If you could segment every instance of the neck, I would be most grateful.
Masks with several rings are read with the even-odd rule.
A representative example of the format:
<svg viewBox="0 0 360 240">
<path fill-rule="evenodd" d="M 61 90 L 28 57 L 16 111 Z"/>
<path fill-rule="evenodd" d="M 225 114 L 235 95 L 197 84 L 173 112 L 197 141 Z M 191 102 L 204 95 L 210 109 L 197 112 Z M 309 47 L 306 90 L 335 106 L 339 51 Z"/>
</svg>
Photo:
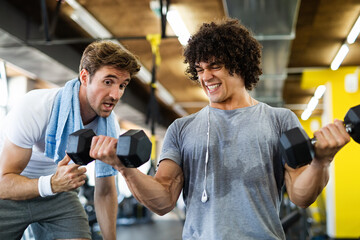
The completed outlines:
<svg viewBox="0 0 360 240">
<path fill-rule="evenodd" d="M 240 108 L 249 107 L 257 104 L 258 102 L 250 96 L 250 94 L 246 92 L 246 94 L 240 96 L 236 99 L 228 99 L 225 101 L 217 103 L 218 102 L 210 102 L 210 106 L 214 108 L 216 108 L 224 110 L 232 110 Z"/>
<path fill-rule="evenodd" d="M 86 95 L 86 90 L 81 84 L 79 92 L 80 111 L 80 112 L 83 124 L 84 125 L 86 125 L 93 121 L 97 116 L 95 112 L 93 111 L 88 103 Z"/>
</svg>

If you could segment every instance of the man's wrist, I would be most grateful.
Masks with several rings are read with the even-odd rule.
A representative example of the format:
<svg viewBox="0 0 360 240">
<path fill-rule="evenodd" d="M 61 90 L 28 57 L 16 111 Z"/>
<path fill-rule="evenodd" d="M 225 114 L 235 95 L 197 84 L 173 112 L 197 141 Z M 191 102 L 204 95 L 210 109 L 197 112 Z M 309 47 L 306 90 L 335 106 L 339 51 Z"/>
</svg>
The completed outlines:
<svg viewBox="0 0 360 240">
<path fill-rule="evenodd" d="M 54 193 L 53 193 L 51 185 L 51 179 L 53 175 L 53 174 L 45 176 L 40 176 L 40 178 L 38 180 L 38 190 L 41 197 L 43 197 L 52 196 L 56 194 Z"/>
<path fill-rule="evenodd" d="M 332 161 L 332 159 L 328 159 L 324 160 L 326 159 L 319 160 L 321 159 L 314 158 L 312 162 L 309 164 L 313 167 L 320 169 L 328 168 L 330 165 Z"/>
</svg>

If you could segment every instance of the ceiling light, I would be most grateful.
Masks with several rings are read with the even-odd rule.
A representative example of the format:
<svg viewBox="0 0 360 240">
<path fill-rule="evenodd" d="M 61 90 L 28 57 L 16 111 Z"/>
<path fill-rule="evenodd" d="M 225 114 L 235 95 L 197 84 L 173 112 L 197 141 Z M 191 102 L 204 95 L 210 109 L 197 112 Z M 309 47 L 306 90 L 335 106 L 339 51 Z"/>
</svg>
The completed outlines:
<svg viewBox="0 0 360 240">
<path fill-rule="evenodd" d="M 319 101 L 317 98 L 313 97 L 312 97 L 308 104 L 307 108 L 311 111 L 313 111 L 316 107 Z"/>
<path fill-rule="evenodd" d="M 167 14 L 167 21 L 168 21 L 176 36 L 178 36 L 178 39 L 180 43 L 184 46 L 186 45 L 190 37 L 190 34 L 180 15 L 177 10 L 173 9 L 171 9 Z"/>
<path fill-rule="evenodd" d="M 158 0 L 153 0 L 151 1 L 150 2 L 150 7 L 153 12 L 160 18 L 161 14 L 166 14 L 166 16 L 167 20 L 175 34 L 178 38 L 179 42 L 184 46 L 186 45 L 190 37 L 190 34 L 180 15 L 177 10 L 172 7 L 167 11 L 166 12 L 167 8 L 164 4 L 163 7 L 160 11 L 160 4 Z"/>
<path fill-rule="evenodd" d="M 314 97 L 318 99 L 320 99 L 323 95 L 325 93 L 326 89 L 325 85 L 322 85 L 318 86 L 314 94 Z"/>
<path fill-rule="evenodd" d="M 310 117 L 312 113 L 313 112 L 308 109 L 305 109 L 301 116 L 301 119 L 305 121 L 308 120 L 309 116 Z"/>
<path fill-rule="evenodd" d="M 111 33 L 100 24 L 93 16 L 76 1 L 74 0 L 66 0 L 66 1 L 74 10 L 74 11 L 70 16 L 73 21 L 74 21 L 94 38 L 109 38 L 111 37 Z"/>
<path fill-rule="evenodd" d="M 348 53 L 349 52 L 349 48 L 347 44 L 345 43 L 344 43 L 339 50 L 332 63 L 331 64 L 331 69 L 333 70 L 337 70 Z M 359 16 L 356 21 L 348 35 L 346 42 L 349 44 L 353 44 L 357 38 L 360 32 L 360 16 Z"/>
<path fill-rule="evenodd" d="M 349 51 L 349 46 L 348 48 L 347 44 L 343 44 L 340 49 L 336 56 L 331 64 L 331 69 L 333 70 L 337 70 L 346 56 Z"/>
<path fill-rule="evenodd" d="M 351 30 L 347 38 L 347 42 L 350 44 L 354 43 L 358 36 L 360 32 L 360 15 L 357 20 Z"/>
<path fill-rule="evenodd" d="M 321 86 L 318 86 L 315 92 L 313 97 L 312 97 L 303 113 L 302 112 L 301 119 L 305 121 L 306 120 L 310 117 L 312 113 L 315 109 L 319 102 L 319 99 L 322 97 L 326 90 L 326 87 L 323 85 L 319 85 Z"/>
</svg>

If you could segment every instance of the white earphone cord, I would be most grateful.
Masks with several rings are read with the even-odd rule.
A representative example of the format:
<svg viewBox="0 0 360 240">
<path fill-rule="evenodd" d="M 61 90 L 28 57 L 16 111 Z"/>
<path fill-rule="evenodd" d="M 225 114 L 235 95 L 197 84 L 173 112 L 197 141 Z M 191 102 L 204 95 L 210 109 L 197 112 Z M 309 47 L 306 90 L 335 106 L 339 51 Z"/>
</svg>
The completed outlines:
<svg viewBox="0 0 360 240">
<path fill-rule="evenodd" d="M 208 106 L 208 119 L 207 124 L 208 122 L 207 137 L 207 147 L 206 151 L 205 166 L 205 173 L 203 187 L 204 189 L 202 194 L 201 201 L 204 203 L 208 201 L 208 196 L 206 190 L 207 172 L 207 167 L 209 155 L 209 149 L 210 131 L 210 106 Z M 251 103 L 250 102 L 250 106 L 254 106 L 254 102 L 253 98 L 249 95 Z"/>
<path fill-rule="evenodd" d="M 208 197 L 206 191 L 207 172 L 207 168 L 209 152 L 209 148 L 210 130 L 210 105 L 208 108 L 208 120 L 207 137 L 207 146 L 206 150 L 205 167 L 205 173 L 203 186 L 204 188 L 201 199 L 201 200 L 204 204 L 208 199 Z"/>
</svg>

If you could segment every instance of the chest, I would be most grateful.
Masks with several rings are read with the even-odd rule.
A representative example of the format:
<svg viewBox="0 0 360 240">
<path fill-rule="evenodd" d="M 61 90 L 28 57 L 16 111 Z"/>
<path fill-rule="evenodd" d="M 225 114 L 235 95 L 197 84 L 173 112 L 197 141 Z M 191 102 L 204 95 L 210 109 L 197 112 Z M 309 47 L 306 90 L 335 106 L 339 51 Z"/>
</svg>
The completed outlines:
<svg viewBox="0 0 360 240">
<path fill-rule="evenodd" d="M 205 166 L 206 153 L 208 153 L 208 162 L 207 167 L 210 174 L 215 178 L 238 178 L 242 176 L 241 178 L 253 183 L 262 181 L 264 174 L 273 173 L 273 164 L 276 157 L 279 135 L 275 124 L 264 117 L 259 119 L 257 116 L 253 116 L 226 118 L 214 116 L 210 120 L 210 128 L 208 129 L 207 121 L 202 121 L 201 125 L 199 121 L 195 121 L 187 127 L 189 129 L 183 131 L 180 135 L 182 140 L 181 151 L 185 174 L 192 169 L 199 169 L 203 170 Z M 204 171 L 200 171 L 196 174 L 201 177 Z M 209 134 L 209 143 L 207 140 L 207 134 Z"/>
</svg>

